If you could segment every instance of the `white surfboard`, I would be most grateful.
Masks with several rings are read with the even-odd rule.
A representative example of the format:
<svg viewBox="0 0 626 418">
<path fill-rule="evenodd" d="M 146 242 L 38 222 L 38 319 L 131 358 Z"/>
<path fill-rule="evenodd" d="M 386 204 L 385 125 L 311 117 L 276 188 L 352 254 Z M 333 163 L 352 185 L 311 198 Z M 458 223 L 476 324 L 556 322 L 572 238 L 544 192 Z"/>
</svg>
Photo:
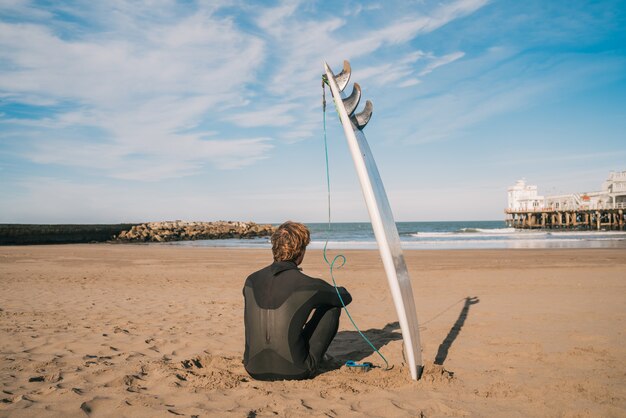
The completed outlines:
<svg viewBox="0 0 626 418">
<path fill-rule="evenodd" d="M 361 94 L 360 86 L 355 82 L 352 92 L 349 96 L 343 93 L 349 79 L 351 71 L 348 61 L 344 61 L 344 69 L 336 77 L 325 62 L 325 72 L 356 169 L 370 217 L 398 317 L 404 343 L 405 358 L 409 366 L 412 379 L 417 380 L 421 375 L 423 368 L 417 316 L 411 284 L 400 243 L 400 239 L 387 196 L 374 159 L 364 134 L 362 130 L 370 119 L 373 108 L 372 104 L 368 99 L 364 111 L 358 114 L 353 114 L 358 104 Z"/>
</svg>

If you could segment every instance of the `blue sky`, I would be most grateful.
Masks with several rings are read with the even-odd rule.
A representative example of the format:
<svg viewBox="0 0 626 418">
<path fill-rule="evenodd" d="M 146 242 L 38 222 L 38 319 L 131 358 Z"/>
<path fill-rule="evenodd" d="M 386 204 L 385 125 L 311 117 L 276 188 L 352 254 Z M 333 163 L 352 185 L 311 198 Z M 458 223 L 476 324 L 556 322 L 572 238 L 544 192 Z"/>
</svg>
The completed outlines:
<svg viewBox="0 0 626 418">
<path fill-rule="evenodd" d="M 544 194 L 599 190 L 610 170 L 626 170 L 626 1 L 489 1 L 485 0 L 357 2 L 139 1 L 46 1 L 6 0 L 0 5 L 0 222 L 47 223 L 133 222 L 172 219 L 200 220 L 325 221 L 326 191 L 320 80 L 324 60 L 338 72 L 345 58 L 352 63 L 353 77 L 374 104 L 374 116 L 365 130 L 398 221 L 503 219 L 507 187 L 523 176 Z M 334 221 L 365 221 L 368 217 L 338 118 L 331 105 L 327 118 Z"/>
</svg>

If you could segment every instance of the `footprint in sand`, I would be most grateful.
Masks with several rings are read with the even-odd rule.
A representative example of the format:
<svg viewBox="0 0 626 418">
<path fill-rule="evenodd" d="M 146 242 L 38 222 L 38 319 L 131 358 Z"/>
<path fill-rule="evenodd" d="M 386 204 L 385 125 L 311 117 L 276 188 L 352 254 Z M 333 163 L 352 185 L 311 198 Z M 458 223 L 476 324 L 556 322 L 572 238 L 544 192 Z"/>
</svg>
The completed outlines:
<svg viewBox="0 0 626 418">
<path fill-rule="evenodd" d="M 119 405 L 119 401 L 110 398 L 104 397 L 96 397 L 88 401 L 84 402 L 80 405 L 80 409 L 88 415 L 100 415 L 104 413 L 110 413 L 110 411 L 114 411 Z"/>
<path fill-rule="evenodd" d="M 180 366 L 176 364 L 162 364 L 161 367 L 165 369 L 165 374 L 172 377 L 172 384 L 176 386 L 181 386 L 182 382 L 196 388 L 211 389 L 229 389 L 237 387 L 248 380 L 246 376 L 236 371 L 243 368 L 240 363 L 233 358 L 205 355 L 181 361 Z"/>
<path fill-rule="evenodd" d="M 28 379 L 28 382 L 41 382 L 56 383 L 62 380 L 63 378 L 61 374 L 59 373 L 51 373 L 53 374 L 41 375 L 33 376 Z"/>
<path fill-rule="evenodd" d="M 126 329 L 121 328 L 117 326 L 115 326 L 114 329 L 114 333 L 122 333 L 131 334 L 129 333 L 131 332 Z"/>
</svg>

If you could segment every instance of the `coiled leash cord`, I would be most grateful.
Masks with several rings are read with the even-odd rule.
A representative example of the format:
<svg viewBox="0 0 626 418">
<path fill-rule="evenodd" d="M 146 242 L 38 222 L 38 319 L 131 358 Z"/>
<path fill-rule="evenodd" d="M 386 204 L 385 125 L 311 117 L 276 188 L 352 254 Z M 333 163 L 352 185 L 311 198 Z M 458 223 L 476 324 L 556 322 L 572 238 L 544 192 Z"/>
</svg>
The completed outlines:
<svg viewBox="0 0 626 418">
<path fill-rule="evenodd" d="M 328 222 L 327 235 L 323 251 L 323 257 L 329 268 L 331 278 L 337 294 L 345 312 L 353 326 L 367 344 L 378 354 L 385 364 L 385 370 L 391 369 L 387 360 L 365 335 L 361 331 L 351 316 L 339 291 L 334 275 L 334 269 L 343 267 L 347 263 L 347 258 L 342 254 L 336 255 L 330 262 L 327 256 L 327 246 L 330 238 L 331 226 L 331 200 L 330 177 L 326 123 L 326 106 L 325 85 L 328 82 L 326 76 L 322 76 L 322 83 L 323 95 L 322 99 L 323 115 L 323 122 L 324 140 L 326 168 L 327 190 Z M 345 364 L 358 365 L 358 363 L 351 360 Z M 342 264 L 336 265 L 339 260 Z"/>
</svg>

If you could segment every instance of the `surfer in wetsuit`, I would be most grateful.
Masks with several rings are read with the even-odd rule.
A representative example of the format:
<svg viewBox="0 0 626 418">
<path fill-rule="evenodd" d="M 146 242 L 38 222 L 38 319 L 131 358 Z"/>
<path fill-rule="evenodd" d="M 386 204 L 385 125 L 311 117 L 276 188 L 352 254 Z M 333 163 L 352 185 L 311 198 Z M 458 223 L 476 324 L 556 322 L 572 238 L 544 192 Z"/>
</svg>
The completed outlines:
<svg viewBox="0 0 626 418">
<path fill-rule="evenodd" d="M 325 353 L 337 332 L 342 305 L 334 287 L 323 280 L 310 277 L 301 272 L 300 266 L 311 238 L 309 231 L 304 224 L 287 221 L 276 230 L 271 238 L 274 263 L 252 274 L 247 278 L 243 290 L 245 305 L 244 317 L 245 327 L 245 340 L 244 365 L 251 377 L 260 380 L 281 380 L 306 379 L 314 376 L 319 368 Z M 349 304 L 352 299 L 344 287 L 338 287 L 339 291 L 345 304 Z"/>
</svg>

